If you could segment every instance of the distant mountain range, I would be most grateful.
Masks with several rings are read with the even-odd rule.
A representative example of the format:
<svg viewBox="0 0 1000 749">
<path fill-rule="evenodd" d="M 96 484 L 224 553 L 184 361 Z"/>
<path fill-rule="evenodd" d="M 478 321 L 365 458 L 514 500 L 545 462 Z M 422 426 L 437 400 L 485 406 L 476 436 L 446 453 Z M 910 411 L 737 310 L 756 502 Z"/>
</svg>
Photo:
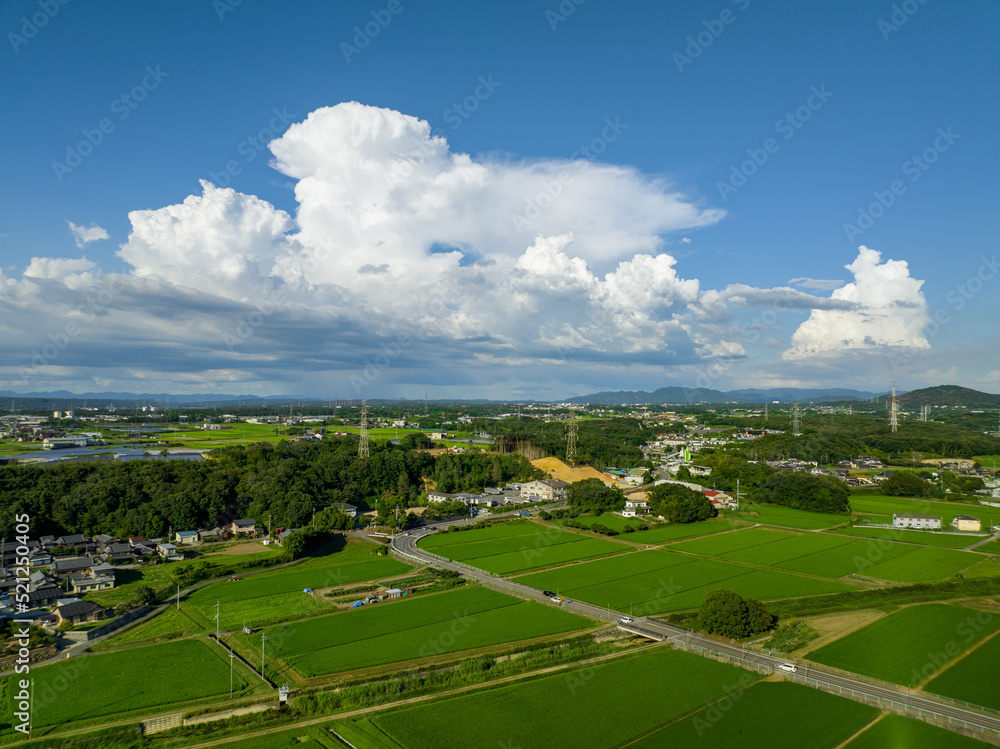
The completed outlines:
<svg viewBox="0 0 1000 749">
<path fill-rule="evenodd" d="M 815 402 L 857 400 L 869 400 L 884 393 L 837 388 L 829 389 L 802 389 L 794 388 L 748 389 L 725 391 L 701 388 L 687 388 L 671 386 L 661 388 L 653 392 L 639 391 L 607 391 L 567 399 L 567 403 L 608 405 L 651 404 L 670 404 L 685 405 L 704 403 L 760 403 L 765 401 L 794 402 Z"/>
</svg>

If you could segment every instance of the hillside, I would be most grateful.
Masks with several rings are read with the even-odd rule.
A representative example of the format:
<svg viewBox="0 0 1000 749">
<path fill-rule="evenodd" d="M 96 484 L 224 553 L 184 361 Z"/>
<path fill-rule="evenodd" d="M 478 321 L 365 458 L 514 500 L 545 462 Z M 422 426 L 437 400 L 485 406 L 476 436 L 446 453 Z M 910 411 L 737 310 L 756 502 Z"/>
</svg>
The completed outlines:
<svg viewBox="0 0 1000 749">
<path fill-rule="evenodd" d="M 930 405 L 935 406 L 964 406 L 968 408 L 1000 408 L 1000 395 L 986 393 L 968 388 L 952 385 L 943 385 L 911 391 L 898 397 L 899 402 L 908 406 Z"/>
</svg>

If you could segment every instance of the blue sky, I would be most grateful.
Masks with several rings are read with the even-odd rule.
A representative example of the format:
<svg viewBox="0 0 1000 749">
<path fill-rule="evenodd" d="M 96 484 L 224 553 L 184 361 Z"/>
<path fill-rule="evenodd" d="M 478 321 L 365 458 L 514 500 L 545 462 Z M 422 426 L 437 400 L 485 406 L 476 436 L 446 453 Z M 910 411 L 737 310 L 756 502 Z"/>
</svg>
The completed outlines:
<svg viewBox="0 0 1000 749">
<path fill-rule="evenodd" d="M 553 398 L 599 390 L 691 386 L 848 386 L 877 390 L 954 383 L 997 392 L 997 228 L 999 8 L 993 3 L 638 2 L 374 3 L 151 2 L 139 4 L 13 0 L 0 4 L 3 164 L 0 228 L 1 389 L 280 393 L 323 396 Z"/>
</svg>

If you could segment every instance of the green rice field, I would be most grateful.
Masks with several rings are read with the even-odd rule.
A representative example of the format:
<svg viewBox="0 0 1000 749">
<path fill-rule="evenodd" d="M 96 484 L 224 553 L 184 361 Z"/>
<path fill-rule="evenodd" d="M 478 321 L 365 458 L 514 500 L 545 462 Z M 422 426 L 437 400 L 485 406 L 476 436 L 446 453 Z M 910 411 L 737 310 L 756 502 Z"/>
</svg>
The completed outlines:
<svg viewBox="0 0 1000 749">
<path fill-rule="evenodd" d="M 234 742 L 227 742 L 221 746 L 227 749 L 343 749 L 343 745 L 323 726 L 310 726 L 308 727 L 291 729 L 277 733 Z"/>
<path fill-rule="evenodd" d="M 71 721 L 178 703 L 219 694 L 228 694 L 230 683 L 230 663 L 221 648 L 193 638 L 84 657 L 32 669 L 34 684 L 34 723 L 38 726 L 61 725 Z M 235 687 L 238 692 L 247 686 L 240 665 L 235 674 Z"/>
<path fill-rule="evenodd" d="M 378 730 L 393 743 L 363 743 L 359 746 L 396 746 L 408 749 L 439 749 L 446 746 L 467 747 L 545 747 L 550 749 L 618 746 L 758 678 L 738 668 L 679 651 L 657 650 L 613 660 L 587 669 L 561 673 L 531 681 L 390 712 L 357 721 L 355 734 L 377 735 Z"/>
<path fill-rule="evenodd" d="M 936 677 L 924 687 L 925 691 L 1000 710 L 1000 691 L 996 687 L 996 676 L 1000 668 L 1000 639 L 996 635 L 974 651 Z M 984 623 L 985 612 L 977 612 L 983 616 L 975 623 L 983 626 L 986 633 L 998 630 L 998 616 L 994 615 L 989 623 Z"/>
<path fill-rule="evenodd" d="M 530 523 L 518 523 L 490 528 L 435 535 L 421 540 L 418 544 L 427 550 L 453 560 L 462 562 L 495 574 L 503 575 L 601 556 L 629 551 L 632 547 L 612 541 L 591 537 Z"/>
<path fill-rule="evenodd" d="M 849 515 L 835 515 L 798 510 L 777 505 L 761 504 L 753 504 L 742 507 L 740 511 L 727 511 L 725 516 L 745 521 L 805 530 L 816 530 L 829 528 L 835 525 L 850 521 Z"/>
<path fill-rule="evenodd" d="M 929 724 L 922 721 L 893 714 L 888 714 L 863 732 L 848 744 L 844 749 L 981 749 L 992 745 Z"/>
<path fill-rule="evenodd" d="M 884 528 L 874 528 L 862 526 L 856 526 L 850 528 L 838 529 L 832 532 L 849 536 L 880 539 L 896 542 L 957 549 L 961 549 L 984 539 L 987 535 L 965 535 L 946 533 L 936 533 L 919 530 Z"/>
<path fill-rule="evenodd" d="M 603 560 L 595 560 L 570 567 L 542 572 L 521 577 L 519 581 L 537 588 L 551 590 L 566 596 L 613 609 L 631 611 L 638 615 L 650 615 L 697 607 L 708 592 L 717 587 L 725 587 L 746 596 L 767 599 L 823 594 L 848 590 L 847 585 L 770 570 L 757 569 L 710 559 L 699 559 L 663 550 L 650 550 Z"/>
<path fill-rule="evenodd" d="M 524 601 L 481 587 L 472 587 L 443 593 L 379 604 L 301 621 L 267 630 L 269 658 L 281 658 L 306 677 L 421 658 L 592 627 L 591 621 L 550 606 Z"/>
<path fill-rule="evenodd" d="M 757 683 L 695 713 L 656 731 L 629 745 L 630 749 L 656 749 L 681 746 L 685 749 L 742 749 L 746 747 L 765 747 L 769 749 L 831 749 L 838 746 L 878 716 L 879 709 L 800 685 L 784 681 Z M 808 716 L 808 719 L 789 719 L 791 716 Z"/>
<path fill-rule="evenodd" d="M 1000 617 L 956 605 L 931 603 L 906 607 L 861 629 L 809 653 L 807 657 L 812 661 L 906 686 L 915 687 L 927 679 L 944 665 L 990 634 L 1000 629 Z"/>
</svg>

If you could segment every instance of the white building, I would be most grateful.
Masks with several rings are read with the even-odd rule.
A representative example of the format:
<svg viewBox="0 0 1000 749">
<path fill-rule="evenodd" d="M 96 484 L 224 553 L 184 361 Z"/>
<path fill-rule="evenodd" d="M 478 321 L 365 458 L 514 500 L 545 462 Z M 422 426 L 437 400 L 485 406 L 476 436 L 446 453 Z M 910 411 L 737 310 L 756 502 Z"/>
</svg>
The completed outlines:
<svg viewBox="0 0 1000 749">
<path fill-rule="evenodd" d="M 908 513 L 893 513 L 893 526 L 899 528 L 940 529 L 941 529 L 941 517 L 936 515 L 912 514 Z"/>
<path fill-rule="evenodd" d="M 564 499 L 566 495 L 566 488 L 569 483 L 556 479 L 543 479 L 530 482 L 522 483 L 520 489 L 520 495 L 521 499 L 536 501 L 548 501 Z"/>
</svg>

